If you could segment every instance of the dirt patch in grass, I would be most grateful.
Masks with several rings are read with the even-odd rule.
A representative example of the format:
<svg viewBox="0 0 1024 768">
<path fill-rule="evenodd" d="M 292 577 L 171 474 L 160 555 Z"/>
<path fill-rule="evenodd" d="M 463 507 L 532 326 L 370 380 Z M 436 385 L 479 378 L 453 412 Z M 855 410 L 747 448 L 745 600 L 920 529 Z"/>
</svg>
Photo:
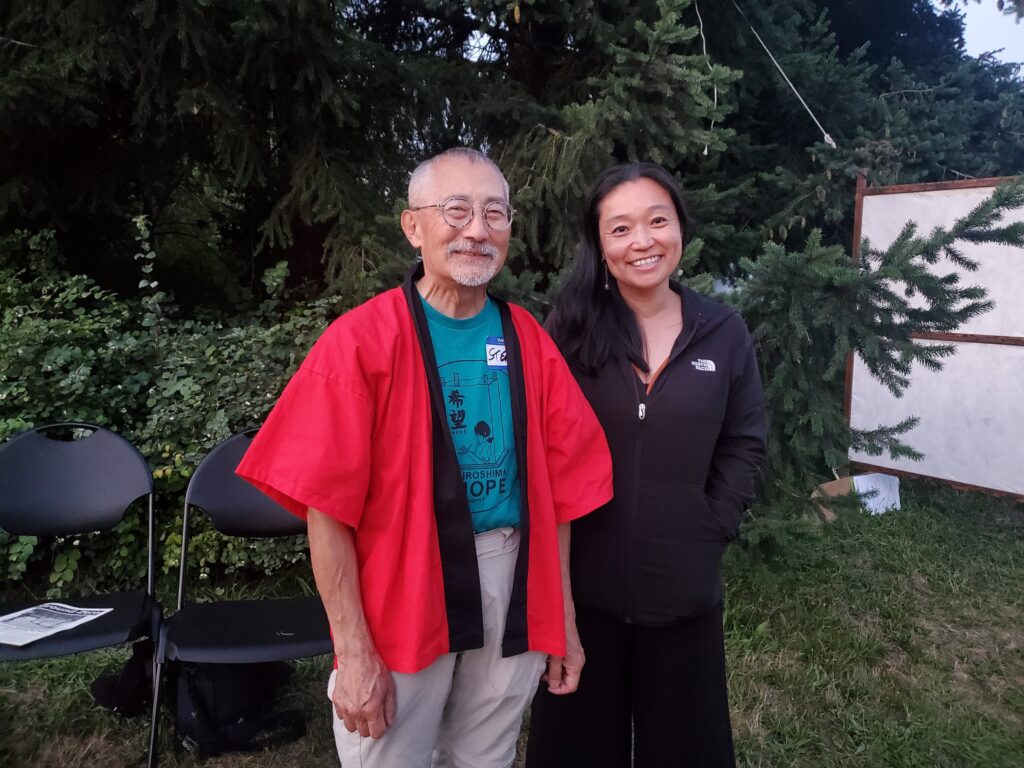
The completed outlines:
<svg viewBox="0 0 1024 768">
<path fill-rule="evenodd" d="M 912 682 L 913 677 L 911 668 L 912 664 L 910 659 L 906 652 L 897 647 L 890 647 L 885 656 L 871 668 L 871 675 L 877 678 L 888 677 L 904 683 Z"/>
<path fill-rule="evenodd" d="M 0 687 L 0 698 L 9 700 L 16 710 L 28 710 L 34 707 L 39 706 L 49 699 L 49 689 L 43 681 L 38 684 L 27 688 L 18 688 L 11 686 Z"/>
<path fill-rule="evenodd" d="M 90 768 L 128 768 L 139 764 L 141 756 L 140 745 L 129 746 L 122 743 L 108 731 L 102 730 L 91 734 L 81 735 L 59 734 L 53 736 L 41 745 L 38 753 L 28 758 L 24 756 L 15 759 L 11 766 L 26 766 L 30 765 L 34 768 L 68 768 L 72 766 L 90 766 Z"/>
<path fill-rule="evenodd" d="M 785 697 L 778 689 L 771 686 L 766 685 L 758 688 L 755 696 L 748 696 L 742 708 L 733 708 L 731 714 L 732 725 L 736 736 L 745 738 L 762 744 L 769 734 L 771 729 L 765 725 L 766 714 L 769 720 L 783 716 L 791 707 L 784 701 Z"/>
<path fill-rule="evenodd" d="M 974 709 L 979 710 L 993 718 L 1002 722 L 1016 729 L 1020 729 L 1024 722 L 1020 715 L 1007 707 L 1005 699 L 990 688 L 994 679 L 990 678 L 983 683 L 979 681 L 966 671 L 962 664 L 954 662 L 952 677 L 954 690 Z M 1008 690 L 1003 686 L 1004 691 Z"/>
<path fill-rule="evenodd" d="M 940 669 L 948 670 L 947 677 L 950 686 L 968 707 L 975 709 L 1018 731 L 1024 726 L 1024 716 L 1012 704 L 1024 688 L 1024 639 L 1021 632 L 1021 611 L 1005 602 L 961 613 L 942 617 L 935 608 L 932 613 L 916 617 L 914 623 L 918 633 L 918 647 Z"/>
<path fill-rule="evenodd" d="M 731 719 L 735 736 L 739 741 L 763 745 L 771 740 L 779 724 L 798 717 L 797 706 L 792 699 L 791 681 L 804 673 L 805 662 L 797 652 L 787 648 L 769 648 L 762 651 L 748 651 L 737 654 L 729 660 L 729 680 L 731 705 Z"/>
<path fill-rule="evenodd" d="M 950 660 L 953 655 L 979 664 L 998 659 L 1010 660 L 1016 655 L 1024 663 L 1024 640 L 1019 619 L 1015 617 L 1005 618 L 994 611 L 984 616 L 975 616 L 972 621 L 965 622 L 962 617 L 951 617 L 946 620 L 934 615 L 917 616 L 914 623 L 919 632 L 922 649 L 931 652 L 936 658 Z"/>
</svg>

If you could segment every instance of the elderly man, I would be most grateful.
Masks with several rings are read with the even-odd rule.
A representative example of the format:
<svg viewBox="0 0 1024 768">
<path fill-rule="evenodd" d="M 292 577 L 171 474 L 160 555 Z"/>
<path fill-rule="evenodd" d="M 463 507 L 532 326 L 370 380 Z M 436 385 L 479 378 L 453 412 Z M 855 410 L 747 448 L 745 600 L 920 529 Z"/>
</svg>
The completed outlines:
<svg viewBox="0 0 1024 768">
<path fill-rule="evenodd" d="M 455 148 L 422 163 L 412 174 L 402 229 L 422 257 L 403 283 L 342 316 L 325 331 L 281 396 L 237 472 L 296 514 L 307 515 L 312 567 L 332 630 L 336 664 L 329 685 L 338 753 L 344 767 L 460 766 L 504 768 L 512 763 L 523 712 L 543 675 L 553 694 L 575 691 L 583 662 L 568 579 L 569 522 L 610 500 L 611 468 L 606 441 L 594 415 L 550 339 L 526 311 L 489 296 L 485 288 L 506 260 L 513 214 L 506 180 L 491 160 L 473 150 Z"/>
</svg>

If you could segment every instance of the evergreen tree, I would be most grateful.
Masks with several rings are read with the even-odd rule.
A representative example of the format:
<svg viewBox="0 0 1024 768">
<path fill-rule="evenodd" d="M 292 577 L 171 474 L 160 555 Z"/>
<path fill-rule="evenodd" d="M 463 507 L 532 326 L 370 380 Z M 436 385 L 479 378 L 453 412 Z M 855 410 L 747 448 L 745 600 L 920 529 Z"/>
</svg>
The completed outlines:
<svg viewBox="0 0 1024 768">
<path fill-rule="evenodd" d="M 963 51 L 962 28 L 955 15 L 942 15 L 928 3 L 917 0 L 893 0 L 884 4 L 842 2 L 838 0 L 782 0 L 773 4 L 742 3 L 742 14 L 730 3 L 717 4 L 704 12 L 710 52 L 717 60 L 744 74 L 727 96 L 736 106 L 726 124 L 737 133 L 715 169 L 740 190 L 739 208 L 744 218 L 725 212 L 724 221 L 750 236 L 730 239 L 734 264 L 742 257 L 757 259 L 763 239 L 799 249 L 809 231 L 820 228 L 824 242 L 851 245 L 855 177 L 859 167 L 867 170 L 870 184 L 910 183 L 972 176 L 1015 175 L 1024 171 L 1024 88 L 1017 66 L 968 57 Z M 838 146 L 832 148 L 761 47 L 752 30 L 756 30 Z M 928 47 L 914 43 L 923 37 Z"/>
<path fill-rule="evenodd" d="M 682 14 L 692 4 L 687 0 L 663 0 L 630 5 L 627 14 L 618 6 L 596 6 L 588 13 L 545 17 L 547 40 L 555 36 L 551 28 L 561 23 L 558 37 L 575 45 L 562 44 L 559 59 L 536 59 L 532 68 L 510 66 L 510 72 L 522 72 L 522 84 L 527 87 L 537 68 L 554 73 L 551 83 L 536 92 L 545 120 L 534 123 L 520 122 L 500 141 L 500 160 L 518 194 L 527 221 L 522 267 L 545 272 L 562 268 L 578 239 L 578 215 L 586 185 L 604 167 L 616 161 L 653 160 L 690 179 L 703 163 L 705 147 L 712 157 L 723 151 L 734 134 L 721 126 L 730 108 L 723 98 L 714 103 L 714 87 L 721 91 L 739 75 L 722 66 L 708 63 L 695 51 L 697 31 Z M 692 184 L 696 207 L 721 194 L 711 186 Z M 531 16 L 536 5 L 526 11 Z"/>
<path fill-rule="evenodd" d="M 265 266 L 284 257 L 294 278 L 323 280 L 322 254 L 329 253 L 327 280 L 345 305 L 392 281 L 409 254 L 395 223 L 408 172 L 420 158 L 458 143 L 484 147 L 508 170 L 520 212 L 508 289 L 540 307 L 549 284 L 572 250 L 583 186 L 611 161 L 642 158 L 660 161 L 684 180 L 705 242 L 700 267 L 715 274 L 735 274 L 741 257 L 756 258 L 766 238 L 797 248 L 813 227 L 829 242 L 849 241 L 855 169 L 866 166 L 873 184 L 1022 171 L 1023 95 L 1015 67 L 965 57 L 956 14 L 939 15 L 925 0 L 893 0 L 885 5 L 819 0 L 732 3 L 703 4 L 706 59 L 692 0 L 590 3 L 572 0 L 519 3 L 384 0 L 244 3 L 135 0 L 119 6 L 82 0 L 15 1 L 0 7 L 0 136 L 9 150 L 0 160 L 0 228 L 54 229 L 72 265 L 126 291 L 132 216 L 145 212 L 152 223 L 164 284 L 205 302 L 242 297 Z M 839 145 L 831 149 L 752 34 L 753 24 Z"/>
<path fill-rule="evenodd" d="M 4 3 L 0 10 L 0 135 L 6 150 L 0 158 L 0 222 L 6 228 L 54 229 L 73 270 L 86 270 L 123 289 L 132 245 L 131 217 L 141 213 L 148 215 L 162 255 L 165 281 L 183 289 L 206 282 L 214 292 L 234 283 L 233 272 L 259 273 L 263 266 L 250 263 L 259 244 L 287 247 L 296 221 L 327 221 L 335 231 L 354 232 L 386 204 L 377 183 L 395 173 L 387 120 L 377 122 L 378 112 L 398 113 L 374 66 L 374 50 L 342 23 L 340 4 L 334 2 L 194 3 L 188 1 L 100 3 L 85 0 Z M 352 98 L 366 88 L 377 88 L 383 96 L 372 103 Z"/>
</svg>

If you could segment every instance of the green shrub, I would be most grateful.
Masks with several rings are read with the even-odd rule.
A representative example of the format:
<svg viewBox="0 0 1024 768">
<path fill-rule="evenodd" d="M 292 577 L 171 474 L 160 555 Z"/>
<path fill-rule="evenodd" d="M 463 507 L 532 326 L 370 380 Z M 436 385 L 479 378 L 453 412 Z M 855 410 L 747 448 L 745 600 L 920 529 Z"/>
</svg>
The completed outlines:
<svg viewBox="0 0 1024 768">
<path fill-rule="evenodd" d="M 227 435 L 259 425 L 305 353 L 326 325 L 328 301 L 286 303 L 284 290 L 287 268 L 280 263 L 263 275 L 267 297 L 260 305 L 230 314 L 183 319 L 152 277 L 153 253 L 149 248 L 146 222 L 138 220 L 141 298 L 123 299 L 97 286 L 91 279 L 62 271 L 52 233 L 15 233 L 0 242 L 0 441 L 34 425 L 58 421 L 80 421 L 109 427 L 131 441 L 145 455 L 153 471 L 162 569 L 165 573 L 178 566 L 183 495 L 188 479 L 203 456 Z M 39 579 L 54 598 L 74 589 L 136 585 L 145 573 L 145 509 L 138 503 L 112 532 L 67 538 L 12 537 L 0 532 L 0 567 L 7 583 Z M 191 557 L 204 574 L 231 572 L 275 573 L 305 558 L 303 538 L 246 542 L 227 540 L 212 530 L 200 514 L 192 525 L 196 538 Z"/>
</svg>

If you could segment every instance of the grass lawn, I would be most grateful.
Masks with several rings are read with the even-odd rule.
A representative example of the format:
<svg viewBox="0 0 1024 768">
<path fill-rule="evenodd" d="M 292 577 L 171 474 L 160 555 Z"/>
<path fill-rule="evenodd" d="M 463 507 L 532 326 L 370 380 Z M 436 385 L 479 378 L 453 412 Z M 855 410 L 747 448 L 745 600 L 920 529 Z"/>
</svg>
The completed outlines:
<svg viewBox="0 0 1024 768">
<path fill-rule="evenodd" d="M 1024 756 L 1024 505 L 917 484 L 903 487 L 904 510 L 878 517 L 850 513 L 826 528 L 822 536 L 787 550 L 787 565 L 765 566 L 733 553 L 727 564 L 726 634 L 730 667 L 730 689 L 739 765 L 751 768 L 946 767 L 1021 768 Z M 86 686 L 102 669 L 126 658 L 124 651 L 40 663 L 0 664 L 0 766 L 134 766 L 142 764 L 147 742 L 147 719 L 122 720 L 93 705 Z M 207 760 L 205 766 L 291 767 L 335 764 L 324 692 L 328 661 L 321 659 L 301 663 L 282 706 L 304 708 L 310 732 L 305 739 L 267 754 L 238 755 Z M 172 749 L 164 716 L 162 766 L 193 766 L 197 761 Z"/>
</svg>

